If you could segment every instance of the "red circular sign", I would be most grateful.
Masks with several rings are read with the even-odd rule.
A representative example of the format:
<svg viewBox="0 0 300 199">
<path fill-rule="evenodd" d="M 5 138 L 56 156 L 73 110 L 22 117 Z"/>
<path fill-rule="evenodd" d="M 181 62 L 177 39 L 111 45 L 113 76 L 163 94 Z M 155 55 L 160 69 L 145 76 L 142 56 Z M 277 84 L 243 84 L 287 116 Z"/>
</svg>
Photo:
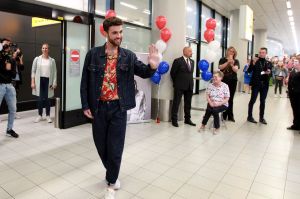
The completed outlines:
<svg viewBox="0 0 300 199">
<path fill-rule="evenodd" d="M 80 55 L 78 50 L 72 50 L 71 52 L 71 56 L 70 57 L 72 62 L 78 62 L 80 58 Z"/>
</svg>

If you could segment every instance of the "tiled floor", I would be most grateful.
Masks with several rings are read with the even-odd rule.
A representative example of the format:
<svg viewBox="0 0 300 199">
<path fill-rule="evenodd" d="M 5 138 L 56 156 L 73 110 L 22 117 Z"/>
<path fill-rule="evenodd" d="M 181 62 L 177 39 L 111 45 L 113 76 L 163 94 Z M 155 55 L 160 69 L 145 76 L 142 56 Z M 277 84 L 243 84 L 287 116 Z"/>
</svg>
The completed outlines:
<svg viewBox="0 0 300 199">
<path fill-rule="evenodd" d="M 117 193 L 117 199 L 125 199 L 129 198 L 142 199 L 180 199 L 184 198 L 193 199 L 209 198 L 213 199 L 230 198 L 236 199 L 245 198 L 252 199 L 275 198 L 300 199 L 300 137 L 298 133 L 286 130 L 292 118 L 289 102 L 287 98 L 274 98 L 270 92 L 267 103 L 266 118 L 268 125 L 252 124 L 245 122 L 249 95 L 237 93 L 235 101 L 235 113 L 236 123 L 227 122 L 227 129 L 222 128 L 221 134 L 213 136 L 209 130 L 203 133 L 197 132 L 197 128 L 188 126 L 180 122 L 180 128 L 174 128 L 168 123 L 161 123 L 133 124 L 128 126 L 125 149 L 120 176 L 122 187 Z M 95 149 L 91 134 L 91 126 L 88 124 L 65 130 L 56 129 L 45 121 L 38 123 L 33 123 L 34 117 L 32 112 L 19 113 L 23 118 L 16 120 L 15 129 L 20 135 L 19 139 L 7 138 L 3 132 L 0 136 L 0 198 L 33 199 L 49 198 L 54 199 L 94 199 L 103 197 L 105 185 L 104 178 L 104 171 Z M 205 107 L 202 95 L 193 97 L 193 106 L 200 107 Z M 199 124 L 204 113 L 199 111 L 192 111 L 192 120 Z M 0 126 L 2 133 L 6 126 L 6 121 L 1 121 Z M 258 102 L 255 107 L 255 118 L 258 119 Z"/>
</svg>

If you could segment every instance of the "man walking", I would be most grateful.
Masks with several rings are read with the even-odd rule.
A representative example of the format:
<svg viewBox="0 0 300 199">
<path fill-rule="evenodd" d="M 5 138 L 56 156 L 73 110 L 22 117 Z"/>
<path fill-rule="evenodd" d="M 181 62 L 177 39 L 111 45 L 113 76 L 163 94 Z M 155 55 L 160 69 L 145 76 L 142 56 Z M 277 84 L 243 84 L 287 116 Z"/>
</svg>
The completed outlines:
<svg viewBox="0 0 300 199">
<path fill-rule="evenodd" d="M 250 99 L 248 107 L 248 116 L 247 121 L 254 123 L 258 122 L 253 118 L 252 114 L 253 110 L 253 107 L 256 101 L 259 92 L 260 96 L 260 105 L 259 118 L 259 122 L 263 124 L 267 124 L 267 123 L 264 117 L 265 103 L 269 87 L 269 81 L 271 76 L 272 66 L 271 62 L 267 61 L 266 58 L 267 52 L 267 48 L 263 47 L 261 47 L 259 53 L 259 58 L 256 62 L 255 65 L 249 67 L 248 69 L 248 73 L 249 73 L 253 72 L 252 77 L 250 84 L 252 87 L 251 99 Z"/>
<path fill-rule="evenodd" d="M 174 93 L 173 103 L 172 108 L 172 117 L 171 115 L 172 125 L 175 127 L 179 127 L 178 122 L 178 111 L 182 96 L 183 94 L 184 96 L 184 105 L 185 123 L 193 126 L 197 126 L 191 120 L 191 113 L 190 115 L 191 108 L 191 104 L 193 92 L 193 76 L 194 64 L 194 60 L 191 59 L 192 55 L 192 49 L 189 47 L 184 47 L 183 52 L 183 56 L 178 58 L 174 60 L 171 70 L 170 74 L 173 81 Z"/>
<path fill-rule="evenodd" d="M 127 110 L 131 109 L 135 107 L 135 95 L 134 74 L 144 78 L 148 78 L 152 76 L 158 67 L 159 62 L 158 51 L 152 44 L 149 48 L 149 64 L 147 65 L 138 60 L 134 53 L 126 49 L 120 47 L 123 35 L 122 20 L 116 17 L 107 18 L 103 23 L 104 31 L 106 32 L 107 42 L 102 46 L 93 48 L 88 52 L 86 56 L 82 74 L 81 87 L 81 99 L 84 115 L 92 120 L 93 138 L 99 155 L 106 170 L 106 179 L 108 186 L 105 196 L 106 199 L 114 199 L 115 190 L 120 189 L 120 182 L 118 179 L 125 139 L 127 115 Z"/>
</svg>

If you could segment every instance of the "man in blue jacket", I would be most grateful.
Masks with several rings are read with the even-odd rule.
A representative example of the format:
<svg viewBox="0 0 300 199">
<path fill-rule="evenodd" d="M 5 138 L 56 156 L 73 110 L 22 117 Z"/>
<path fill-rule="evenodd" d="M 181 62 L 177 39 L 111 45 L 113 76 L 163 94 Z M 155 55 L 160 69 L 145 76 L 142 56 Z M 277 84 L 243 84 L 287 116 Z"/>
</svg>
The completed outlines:
<svg viewBox="0 0 300 199">
<path fill-rule="evenodd" d="M 106 32 L 107 42 L 102 46 L 93 48 L 87 53 L 84 64 L 81 83 L 81 99 L 84 115 L 92 120 L 93 137 L 99 155 L 106 170 L 106 179 L 108 187 L 104 198 L 114 198 L 114 190 L 120 189 L 120 182 L 118 179 L 125 139 L 127 115 L 127 110 L 134 108 L 136 106 L 135 99 L 135 95 L 134 74 L 144 78 L 148 78 L 152 76 L 158 67 L 159 61 L 158 51 L 152 44 L 149 48 L 149 53 L 148 66 L 137 59 L 136 55 L 132 52 L 126 49 L 120 47 L 122 40 L 123 32 L 122 27 L 123 23 L 122 20 L 116 17 L 107 18 L 103 23 L 104 31 Z"/>
</svg>

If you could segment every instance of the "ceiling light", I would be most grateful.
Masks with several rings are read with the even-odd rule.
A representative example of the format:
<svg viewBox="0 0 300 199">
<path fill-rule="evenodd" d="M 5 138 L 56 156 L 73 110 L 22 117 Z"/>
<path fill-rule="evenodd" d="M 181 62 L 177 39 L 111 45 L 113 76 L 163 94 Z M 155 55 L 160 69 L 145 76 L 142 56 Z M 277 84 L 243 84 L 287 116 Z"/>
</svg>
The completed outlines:
<svg viewBox="0 0 300 199">
<path fill-rule="evenodd" d="M 150 10 L 146 9 L 145 10 L 144 8 L 143 13 L 150 15 L 151 14 Z"/>
<path fill-rule="evenodd" d="M 291 9 L 291 2 L 288 0 L 287 2 L 286 0 L 286 5 L 288 9 Z"/>
<path fill-rule="evenodd" d="M 121 1 L 120 4 L 121 5 L 132 9 L 136 10 L 139 9 L 135 6 L 131 4 L 126 3 Z"/>
<path fill-rule="evenodd" d="M 192 26 L 191 25 L 187 25 L 188 30 L 189 29 L 192 29 Z"/>
<path fill-rule="evenodd" d="M 294 21 L 294 18 L 291 16 L 290 18 L 289 16 L 289 20 L 290 22 Z"/>
<path fill-rule="evenodd" d="M 145 26 L 145 24 L 138 21 L 132 21 L 132 23 L 142 26 Z"/>
<path fill-rule="evenodd" d="M 186 9 L 188 12 L 192 12 L 192 8 L 190 7 L 186 7 Z"/>
<path fill-rule="evenodd" d="M 293 11 L 290 9 L 288 9 L 287 12 L 288 16 L 292 16 L 293 15 Z"/>
<path fill-rule="evenodd" d="M 126 26 L 127 29 L 135 30 L 137 28 L 133 27 Z"/>
<path fill-rule="evenodd" d="M 97 10 L 95 10 L 95 12 L 96 14 L 105 16 L 107 14 L 105 12 Z"/>
<path fill-rule="evenodd" d="M 290 22 L 291 27 L 292 26 L 295 26 L 295 22 Z"/>
<path fill-rule="evenodd" d="M 123 16 L 117 15 L 117 17 L 125 21 L 129 20 L 128 19 L 128 18 Z"/>
</svg>

